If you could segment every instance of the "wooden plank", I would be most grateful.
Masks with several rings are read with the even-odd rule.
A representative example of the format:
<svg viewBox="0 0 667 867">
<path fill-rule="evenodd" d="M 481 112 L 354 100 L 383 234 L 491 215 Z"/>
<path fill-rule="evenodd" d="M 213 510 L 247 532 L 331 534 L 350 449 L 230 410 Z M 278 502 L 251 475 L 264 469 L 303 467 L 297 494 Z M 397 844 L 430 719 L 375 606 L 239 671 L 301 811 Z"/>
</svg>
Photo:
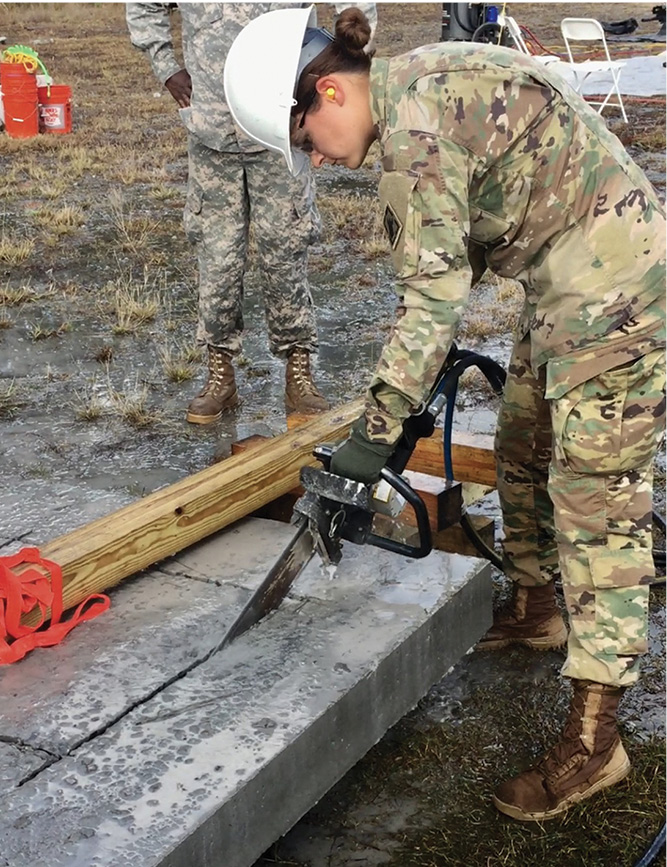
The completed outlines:
<svg viewBox="0 0 667 867">
<path fill-rule="evenodd" d="M 251 449 L 263 444 L 270 438 L 260 434 L 255 434 L 233 443 L 231 447 L 231 454 L 234 455 L 240 454 L 248 451 Z"/>
<path fill-rule="evenodd" d="M 167 557 L 238 520 L 298 486 L 301 466 L 318 464 L 311 453 L 316 443 L 340 439 L 363 408 L 363 401 L 356 401 L 311 419 L 307 424 L 293 431 L 277 436 L 158 491 L 120 510 L 45 544 L 40 549 L 43 557 L 55 561 L 63 570 L 63 608 L 70 608 L 92 593 L 110 588 L 123 579 Z M 37 618 L 28 614 L 22 622 L 30 624 Z"/>
<path fill-rule="evenodd" d="M 452 462 L 454 477 L 457 481 L 476 483 L 496 488 L 496 471 L 492 436 L 455 432 L 452 437 Z M 444 476 L 444 461 L 442 437 L 442 430 L 436 430 L 432 436 L 418 441 L 412 456 L 407 465 L 407 469 L 436 476 Z"/>
<path fill-rule="evenodd" d="M 496 472 L 493 448 L 493 436 L 457 432 L 452 434 L 452 463 L 455 480 L 463 482 L 473 482 L 493 487 L 496 487 Z M 437 429 L 432 436 L 418 441 L 414 452 L 407 466 L 408 470 L 440 477 L 444 476 L 443 434 L 441 429 Z M 295 414 L 287 416 L 287 429 L 294 429 L 312 417 Z"/>
<path fill-rule="evenodd" d="M 459 521 L 461 512 L 460 508 L 462 499 L 461 484 L 448 482 L 441 478 L 422 473 L 406 470 L 403 475 L 409 482 L 412 488 L 419 494 L 427 509 L 432 535 Z M 405 524 L 416 527 L 417 521 L 413 508 L 407 504 L 396 520 Z"/>
<path fill-rule="evenodd" d="M 440 531 L 433 536 L 433 546 L 436 550 L 470 556 L 482 557 L 459 523 L 453 526 Z M 494 549 L 495 529 L 495 523 L 494 519 L 484 515 L 470 515 L 470 520 L 477 533 L 490 548 Z"/>
</svg>

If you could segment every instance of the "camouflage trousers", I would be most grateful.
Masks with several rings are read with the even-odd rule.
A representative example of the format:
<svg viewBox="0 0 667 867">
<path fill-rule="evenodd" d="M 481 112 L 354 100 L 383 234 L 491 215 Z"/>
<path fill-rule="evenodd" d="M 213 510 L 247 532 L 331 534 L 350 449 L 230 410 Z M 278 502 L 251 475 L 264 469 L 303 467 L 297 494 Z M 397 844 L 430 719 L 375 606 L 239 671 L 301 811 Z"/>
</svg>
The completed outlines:
<svg viewBox="0 0 667 867">
<path fill-rule="evenodd" d="M 184 220 L 187 237 L 196 246 L 199 272 L 199 291 L 197 343 L 222 348 L 235 355 L 241 351 L 243 326 L 243 285 L 246 268 L 250 225 L 252 221 L 262 279 L 270 349 L 276 355 L 283 357 L 293 348 L 300 347 L 312 352 L 317 348 L 316 326 L 312 298 L 307 277 L 307 256 L 309 246 L 319 235 L 320 222 L 314 196 L 314 185 L 310 172 L 296 180 L 287 173 L 282 156 L 268 151 L 252 153 L 231 153 L 212 150 L 190 135 L 189 144 L 189 178 Z"/>
<path fill-rule="evenodd" d="M 665 423 L 665 375 L 664 350 L 657 349 L 640 358 L 592 377 L 557 399 L 545 400 L 545 369 L 536 377 L 530 368 L 530 336 L 516 344 L 509 369 L 496 437 L 498 488 L 504 520 L 504 554 L 506 574 L 523 585 L 543 585 L 560 574 L 570 621 L 568 652 L 563 675 L 626 687 L 638 678 L 639 656 L 646 652 L 649 584 L 655 574 L 652 556 L 652 484 L 653 462 Z"/>
</svg>

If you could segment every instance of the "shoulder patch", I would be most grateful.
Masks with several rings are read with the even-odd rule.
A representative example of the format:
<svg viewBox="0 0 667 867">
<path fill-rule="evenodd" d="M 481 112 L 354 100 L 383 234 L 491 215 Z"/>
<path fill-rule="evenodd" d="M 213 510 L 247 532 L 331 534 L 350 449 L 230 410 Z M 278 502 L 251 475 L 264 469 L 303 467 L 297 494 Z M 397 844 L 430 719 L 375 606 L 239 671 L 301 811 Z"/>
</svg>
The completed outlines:
<svg viewBox="0 0 667 867">
<path fill-rule="evenodd" d="M 386 204 L 383 218 L 383 225 L 390 243 L 392 249 L 396 249 L 403 227 L 396 213 L 390 204 Z"/>
</svg>

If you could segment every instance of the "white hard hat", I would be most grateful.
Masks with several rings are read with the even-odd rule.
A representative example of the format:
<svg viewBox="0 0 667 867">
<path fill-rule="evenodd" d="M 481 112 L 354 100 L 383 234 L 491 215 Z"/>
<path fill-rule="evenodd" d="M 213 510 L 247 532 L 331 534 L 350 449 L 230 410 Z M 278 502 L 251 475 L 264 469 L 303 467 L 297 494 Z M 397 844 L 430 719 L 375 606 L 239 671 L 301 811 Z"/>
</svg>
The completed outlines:
<svg viewBox="0 0 667 867">
<path fill-rule="evenodd" d="M 224 68 L 224 88 L 226 100 L 235 122 L 246 135 L 269 149 L 283 154 L 291 174 L 296 175 L 309 163 L 308 157 L 302 152 L 292 150 L 290 142 L 290 127 L 291 111 L 295 104 L 294 92 L 302 71 L 334 38 L 324 30 L 317 28 L 315 5 L 302 8 L 292 8 L 270 11 L 250 21 L 238 35 L 230 48 Z"/>
</svg>

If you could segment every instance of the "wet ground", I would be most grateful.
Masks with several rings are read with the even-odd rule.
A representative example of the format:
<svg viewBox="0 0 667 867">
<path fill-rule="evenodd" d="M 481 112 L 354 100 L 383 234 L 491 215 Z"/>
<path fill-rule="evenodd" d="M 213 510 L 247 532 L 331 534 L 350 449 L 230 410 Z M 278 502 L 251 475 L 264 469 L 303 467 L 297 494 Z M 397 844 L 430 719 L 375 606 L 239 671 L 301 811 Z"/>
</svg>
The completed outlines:
<svg viewBox="0 0 667 867">
<path fill-rule="evenodd" d="M 255 433 L 276 434 L 286 429 L 282 400 L 283 364 L 268 353 L 262 309 L 260 276 L 254 264 L 247 275 L 245 347 L 238 371 L 242 405 L 209 428 L 186 425 L 183 410 L 200 386 L 203 365 L 191 354 L 197 281 L 193 259 L 182 233 L 181 216 L 187 171 L 182 130 L 174 125 L 168 100 L 147 77 L 127 122 L 128 84 L 122 78 L 89 76 L 78 61 L 91 51 L 107 52 L 130 70 L 137 61 L 128 48 L 120 11 L 108 6 L 95 26 L 87 16 L 59 33 L 56 21 L 46 35 L 35 3 L 9 32 L 10 40 L 35 45 L 55 70 L 68 70 L 58 40 L 70 40 L 69 81 L 79 78 L 75 133 L 59 140 L 45 136 L 32 143 L 0 142 L 0 483 L 0 554 L 45 542 L 225 457 L 233 442 Z M 561 653 L 535 654 L 516 650 L 485 656 L 470 654 L 282 841 L 258 863 L 331 867 L 352 864 L 433 865 L 630 865 L 664 818 L 664 741 L 665 591 L 656 587 L 651 600 L 651 647 L 641 684 L 625 696 L 620 714 L 637 773 L 597 803 L 605 818 L 596 824 L 595 811 L 578 810 L 571 819 L 529 832 L 498 817 L 488 803 L 494 784 L 553 741 L 567 707 L 568 687 L 559 677 Z M 325 231 L 311 258 L 311 279 L 322 341 L 315 377 L 333 405 L 361 395 L 393 318 L 394 298 L 387 252 L 367 242 L 378 231 L 375 198 L 378 170 L 371 159 L 361 173 L 324 169 L 317 178 Z M 506 363 L 511 345 L 511 324 L 521 298 L 511 286 L 489 281 L 474 293 L 460 342 Z M 495 422 L 495 402 L 479 381 L 469 380 L 459 399 L 455 425 L 466 430 L 490 434 Z M 629 139 L 627 147 L 664 196 L 664 132 L 656 150 Z M 664 129 L 664 103 L 630 105 L 632 132 Z M 567 848 L 568 822 L 591 836 L 588 856 Z M 617 843 L 635 809 L 634 844 L 626 850 Z M 412 30 L 399 16 L 391 51 Z M 416 43 L 437 38 L 438 24 L 429 19 L 427 36 Z M 19 249 L 22 241 L 33 243 L 26 256 Z M 497 576 L 499 602 L 507 589 Z M 659 488 L 664 485 L 664 462 L 659 467 Z M 81 44 L 70 36 L 80 28 Z M 498 512 L 492 497 L 487 512 Z"/>
</svg>

